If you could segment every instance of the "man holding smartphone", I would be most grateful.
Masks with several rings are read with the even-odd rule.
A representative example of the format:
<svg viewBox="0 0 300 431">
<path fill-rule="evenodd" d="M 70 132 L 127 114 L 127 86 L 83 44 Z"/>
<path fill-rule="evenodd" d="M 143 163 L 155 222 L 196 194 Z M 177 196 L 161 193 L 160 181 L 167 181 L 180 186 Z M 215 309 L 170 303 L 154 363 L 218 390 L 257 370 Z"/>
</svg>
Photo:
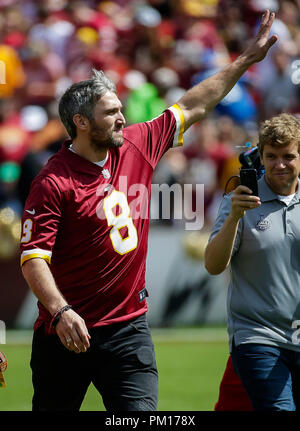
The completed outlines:
<svg viewBox="0 0 300 431">
<path fill-rule="evenodd" d="M 222 273 L 230 264 L 231 270 L 231 279 L 228 294 L 228 326 L 230 351 L 235 371 L 239 375 L 251 401 L 254 410 L 293 410 L 300 407 L 300 337 L 298 337 L 300 318 L 300 225 L 300 194 L 298 177 L 300 172 L 300 121 L 290 114 L 281 114 L 263 123 L 260 129 L 258 146 L 265 173 L 258 183 L 258 196 L 254 196 L 249 188 L 240 184 L 231 194 L 224 197 L 219 210 L 205 254 L 205 267 L 212 275 Z"/>
</svg>

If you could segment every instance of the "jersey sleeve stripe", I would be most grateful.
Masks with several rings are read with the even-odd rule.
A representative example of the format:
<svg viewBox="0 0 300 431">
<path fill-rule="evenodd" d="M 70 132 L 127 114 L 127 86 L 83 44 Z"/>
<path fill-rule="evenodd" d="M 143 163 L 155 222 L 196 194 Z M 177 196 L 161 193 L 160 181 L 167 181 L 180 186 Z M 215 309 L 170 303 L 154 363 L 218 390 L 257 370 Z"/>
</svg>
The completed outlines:
<svg viewBox="0 0 300 431">
<path fill-rule="evenodd" d="M 174 137 L 173 143 L 173 147 L 182 146 L 183 142 L 183 136 L 185 125 L 185 121 L 183 113 L 181 109 L 178 104 L 175 104 L 168 108 L 173 114 L 175 118 L 176 122 L 176 131 Z"/>
<path fill-rule="evenodd" d="M 25 261 L 35 258 L 41 258 L 45 260 L 50 264 L 51 264 L 51 262 L 52 252 L 50 251 L 45 250 L 36 248 L 37 249 L 28 250 L 24 251 L 21 255 L 20 262 L 21 267 Z"/>
</svg>

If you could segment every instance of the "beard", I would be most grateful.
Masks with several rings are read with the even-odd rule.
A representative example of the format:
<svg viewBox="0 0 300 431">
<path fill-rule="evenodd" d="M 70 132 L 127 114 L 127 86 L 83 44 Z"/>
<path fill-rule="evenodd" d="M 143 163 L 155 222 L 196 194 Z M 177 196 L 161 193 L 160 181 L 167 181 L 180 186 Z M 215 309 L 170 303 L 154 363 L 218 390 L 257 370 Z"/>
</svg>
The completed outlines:
<svg viewBox="0 0 300 431">
<path fill-rule="evenodd" d="M 94 122 L 93 123 L 92 121 L 91 126 L 90 134 L 89 134 L 91 146 L 95 151 L 99 150 L 103 150 L 103 148 L 118 148 L 122 146 L 124 142 L 124 140 L 123 136 L 115 137 L 113 137 L 113 132 L 110 132 L 103 128 L 98 127 Z M 113 131 L 118 131 L 122 129 L 120 128 L 116 130 Z"/>
<path fill-rule="evenodd" d="M 281 181 L 280 178 L 275 178 L 271 175 L 268 175 L 268 173 L 265 174 L 266 181 L 272 190 L 276 193 L 280 195 L 285 195 L 286 193 L 291 194 L 293 193 L 293 189 L 294 189 L 293 185 L 295 184 L 296 185 L 298 181 L 298 175 L 295 173 L 292 172 L 288 173 L 288 177 Z"/>
</svg>

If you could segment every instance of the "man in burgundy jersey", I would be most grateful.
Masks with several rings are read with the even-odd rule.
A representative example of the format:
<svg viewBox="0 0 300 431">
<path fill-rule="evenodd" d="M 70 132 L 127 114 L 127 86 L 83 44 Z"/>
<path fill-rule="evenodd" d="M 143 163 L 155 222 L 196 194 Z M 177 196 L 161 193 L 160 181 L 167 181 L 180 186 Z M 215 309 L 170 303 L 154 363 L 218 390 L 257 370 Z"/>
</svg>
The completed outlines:
<svg viewBox="0 0 300 431">
<path fill-rule="evenodd" d="M 250 65 L 263 59 L 277 38 L 268 36 L 275 15 L 265 11 L 257 37 L 242 55 L 226 68 L 189 90 L 178 102 L 152 121 L 126 127 L 121 104 L 114 85 L 102 72 L 95 71 L 92 79 L 74 84 L 62 96 L 59 107 L 60 117 L 71 138 L 64 143 L 60 151 L 52 157 L 33 182 L 26 202 L 22 220 L 21 263 L 24 277 L 38 299 L 39 315 L 35 324 L 31 362 L 34 389 L 33 410 L 78 410 L 91 381 L 101 394 L 106 408 L 110 410 L 155 410 L 157 406 L 157 372 L 152 340 L 145 316 L 147 310 L 145 280 L 145 267 L 149 221 L 149 202 L 153 170 L 164 153 L 170 148 L 182 144 L 183 132 L 195 122 L 204 117 L 230 90 Z"/>
</svg>

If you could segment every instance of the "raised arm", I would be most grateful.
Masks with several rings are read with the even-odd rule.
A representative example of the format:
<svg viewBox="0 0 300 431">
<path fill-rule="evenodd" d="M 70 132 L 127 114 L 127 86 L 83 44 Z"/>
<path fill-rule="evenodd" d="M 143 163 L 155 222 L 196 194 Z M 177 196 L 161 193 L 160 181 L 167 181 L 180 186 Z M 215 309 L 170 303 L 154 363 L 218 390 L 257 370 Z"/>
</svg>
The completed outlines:
<svg viewBox="0 0 300 431">
<path fill-rule="evenodd" d="M 276 14 L 266 10 L 262 17 L 261 23 L 255 39 L 243 53 L 233 62 L 217 73 L 203 81 L 186 92 L 184 96 L 177 102 L 183 112 L 185 120 L 185 130 L 205 116 L 227 95 L 236 83 L 251 65 L 262 60 L 266 55 L 271 46 L 277 41 L 277 36 L 275 35 L 268 39 L 269 33 Z"/>
</svg>

